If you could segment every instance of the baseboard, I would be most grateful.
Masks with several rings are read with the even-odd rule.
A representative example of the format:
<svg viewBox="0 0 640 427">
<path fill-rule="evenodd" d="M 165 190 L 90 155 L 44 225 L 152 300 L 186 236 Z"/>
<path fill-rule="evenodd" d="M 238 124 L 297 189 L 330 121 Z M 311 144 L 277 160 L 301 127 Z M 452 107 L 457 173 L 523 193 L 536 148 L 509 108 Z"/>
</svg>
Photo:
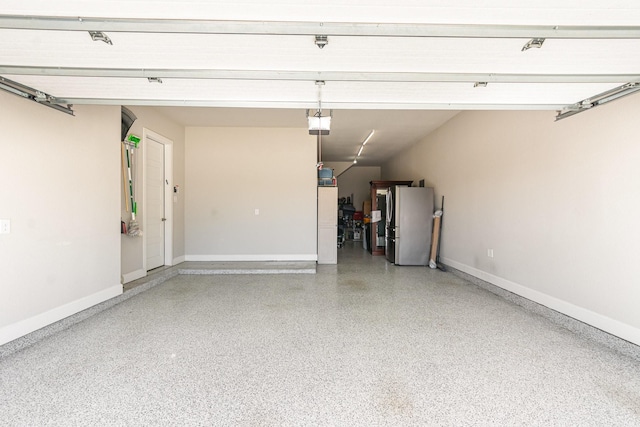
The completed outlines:
<svg viewBox="0 0 640 427">
<path fill-rule="evenodd" d="M 128 273 L 122 275 L 122 284 L 125 284 L 135 280 L 137 280 L 146 276 L 147 274 L 145 270 L 144 269 L 140 269 L 135 271 Z"/>
<path fill-rule="evenodd" d="M 640 329 L 634 327 L 603 315 L 543 293 L 494 275 L 447 258 L 442 258 L 442 263 L 508 291 L 556 311 L 584 323 L 630 342 L 636 345 L 640 345 Z"/>
<path fill-rule="evenodd" d="M 185 256 L 183 255 L 178 257 L 177 257 L 173 259 L 172 264 L 174 266 L 181 263 L 185 262 Z"/>
<path fill-rule="evenodd" d="M 96 293 L 66 304 L 48 311 L 1 328 L 0 329 L 0 345 L 2 345 L 40 329 L 86 309 L 100 303 L 115 297 L 123 293 L 122 285 L 118 284 Z"/>
<path fill-rule="evenodd" d="M 228 261 L 317 261 L 317 254 L 298 254 L 294 255 L 284 254 L 266 254 L 264 255 L 185 255 L 185 261 L 195 261 L 204 262 L 209 261 L 213 262 Z"/>
</svg>

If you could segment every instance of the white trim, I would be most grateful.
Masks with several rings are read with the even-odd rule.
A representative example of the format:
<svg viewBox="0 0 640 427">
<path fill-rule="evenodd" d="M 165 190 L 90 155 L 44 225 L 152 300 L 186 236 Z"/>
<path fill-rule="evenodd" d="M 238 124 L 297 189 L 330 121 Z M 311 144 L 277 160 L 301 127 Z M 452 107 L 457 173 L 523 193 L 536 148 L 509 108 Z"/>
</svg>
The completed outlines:
<svg viewBox="0 0 640 427">
<path fill-rule="evenodd" d="M 587 73 L 575 74 L 489 73 L 422 72 L 346 71 L 267 70 L 217 69 L 160 69 L 114 68 L 63 67 L 41 66 L 0 65 L 0 74 L 19 75 L 68 76 L 95 77 L 128 78 L 207 79 L 242 80 L 297 81 L 310 81 L 319 80 L 349 82 L 434 82 L 439 83 L 448 82 L 471 83 L 479 82 L 496 83 L 600 83 L 631 82 L 637 80 L 637 74 L 619 74 Z"/>
<path fill-rule="evenodd" d="M 147 128 L 143 128 L 143 137 L 141 147 L 143 169 L 142 186 L 143 191 L 142 210 L 142 226 L 144 227 L 146 223 L 146 206 L 147 202 L 146 195 L 146 165 L 145 140 L 150 139 L 163 145 L 164 149 L 164 175 L 168 183 L 165 187 L 164 207 L 166 220 L 164 224 L 165 229 L 164 250 L 164 265 L 169 266 L 173 265 L 173 258 L 172 254 L 173 244 L 173 205 L 172 201 L 173 177 L 173 141 Z M 147 265 L 146 249 L 147 245 L 146 234 L 143 229 L 142 237 L 143 239 L 143 270 L 148 272 Z"/>
<path fill-rule="evenodd" d="M 174 266 L 181 263 L 185 262 L 185 256 L 183 255 L 178 257 L 177 257 L 173 259 L 172 265 L 174 265 Z"/>
<path fill-rule="evenodd" d="M 295 255 L 285 254 L 266 254 L 264 255 L 185 255 L 185 261 L 214 261 L 212 262 L 221 261 L 317 261 L 317 254 L 299 254 Z"/>
<path fill-rule="evenodd" d="M 165 187 L 165 195 L 164 199 L 165 203 L 165 216 L 167 220 L 165 222 L 165 251 L 164 255 L 165 261 L 165 265 L 169 266 L 173 265 L 173 187 L 174 183 L 173 176 L 173 142 L 165 138 L 164 139 L 164 155 L 165 179 L 169 182 Z"/>
<path fill-rule="evenodd" d="M 447 258 L 441 260 L 445 264 L 518 295 L 590 325 L 640 346 L 640 329 L 634 327 L 603 315 L 575 305 L 568 302 L 505 279 Z"/>
<path fill-rule="evenodd" d="M 70 316 L 119 295 L 123 293 L 122 285 L 118 284 L 91 295 L 82 298 L 63 305 L 37 315 L 9 325 L 4 327 L 0 328 L 0 345 L 2 345 Z"/>
<path fill-rule="evenodd" d="M 271 108 L 310 109 L 317 108 L 317 101 L 283 101 L 273 100 L 265 101 L 255 100 L 251 101 L 241 100 L 195 100 L 156 98 L 56 98 L 57 103 L 77 105 L 104 105 L 157 106 L 205 107 L 256 108 Z M 505 111 L 514 110 L 537 111 L 548 111 L 561 110 L 567 104 L 539 104 L 531 103 L 527 104 L 505 103 L 448 103 L 412 102 L 361 101 L 328 101 L 323 103 L 324 109 L 352 109 L 429 110 L 490 110 Z"/>
<path fill-rule="evenodd" d="M 9 16 L 5 15 L 0 18 L 0 28 L 9 29 L 121 32 L 140 33 L 223 34 L 234 34 L 273 36 L 280 35 L 303 36 L 312 36 L 319 33 L 318 23 L 311 21 L 286 21 L 218 20 L 127 18 L 105 18 L 65 16 Z M 528 39 L 534 35 L 541 38 L 560 39 L 564 38 L 577 39 L 621 39 L 638 38 L 640 34 L 640 26 L 594 25 L 563 25 L 559 27 L 550 25 L 521 25 L 487 24 L 478 25 L 441 23 L 349 22 L 329 22 L 321 22 L 321 33 L 330 36 L 391 37 L 452 37 L 475 38 L 517 38 Z"/>
<path fill-rule="evenodd" d="M 143 269 L 139 269 L 132 272 L 128 273 L 122 275 L 122 283 L 125 284 L 130 282 L 147 276 L 147 272 Z"/>
</svg>

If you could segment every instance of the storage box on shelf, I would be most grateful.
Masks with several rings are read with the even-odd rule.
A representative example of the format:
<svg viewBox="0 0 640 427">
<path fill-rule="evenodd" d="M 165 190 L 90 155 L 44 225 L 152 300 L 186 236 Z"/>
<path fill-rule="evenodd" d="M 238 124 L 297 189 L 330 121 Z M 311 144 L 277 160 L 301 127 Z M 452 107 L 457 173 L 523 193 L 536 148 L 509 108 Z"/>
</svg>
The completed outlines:
<svg viewBox="0 0 640 427">
<path fill-rule="evenodd" d="M 329 168 L 318 169 L 318 178 L 322 178 L 326 179 L 327 178 L 331 179 L 333 176 L 333 170 Z"/>
<path fill-rule="evenodd" d="M 371 200 L 365 200 L 363 203 L 363 212 L 364 216 L 369 216 L 371 213 Z"/>
<path fill-rule="evenodd" d="M 329 168 L 323 168 L 318 170 L 318 186 L 336 186 L 336 180 L 333 176 L 333 170 Z"/>
</svg>

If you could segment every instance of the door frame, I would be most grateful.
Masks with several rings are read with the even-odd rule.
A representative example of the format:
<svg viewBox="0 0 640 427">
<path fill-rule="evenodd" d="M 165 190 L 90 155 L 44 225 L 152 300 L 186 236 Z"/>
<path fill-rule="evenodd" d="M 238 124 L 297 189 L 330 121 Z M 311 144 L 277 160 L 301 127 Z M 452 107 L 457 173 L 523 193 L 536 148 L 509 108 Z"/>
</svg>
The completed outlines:
<svg viewBox="0 0 640 427">
<path fill-rule="evenodd" d="M 164 265 L 169 266 L 173 265 L 173 205 L 172 201 L 173 177 L 173 141 L 147 128 L 143 128 L 142 151 L 142 186 L 143 190 L 142 209 L 142 227 L 143 231 L 142 236 L 143 243 L 142 258 L 143 269 L 146 275 L 147 269 L 147 241 L 143 226 L 147 223 L 146 208 L 147 204 L 146 185 L 147 178 L 146 173 L 146 155 L 145 146 L 148 139 L 152 140 L 163 145 L 164 151 L 164 175 L 165 179 L 164 208 L 166 221 L 164 223 Z"/>
</svg>

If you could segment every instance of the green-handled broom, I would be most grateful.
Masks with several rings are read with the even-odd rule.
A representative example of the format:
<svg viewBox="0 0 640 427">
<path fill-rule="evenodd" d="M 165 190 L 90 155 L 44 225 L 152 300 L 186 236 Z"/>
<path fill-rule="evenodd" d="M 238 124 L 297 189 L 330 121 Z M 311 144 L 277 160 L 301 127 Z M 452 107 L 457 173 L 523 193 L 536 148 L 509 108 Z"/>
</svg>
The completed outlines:
<svg viewBox="0 0 640 427">
<path fill-rule="evenodd" d="M 129 222 L 127 235 L 132 236 L 138 236 L 142 235 L 138 222 L 136 221 L 137 209 L 137 202 L 135 201 L 134 182 L 135 177 L 134 160 L 135 149 L 137 148 L 140 142 L 140 138 L 132 134 L 129 134 L 124 142 L 126 151 L 128 181 L 129 189 L 129 196 L 131 207 L 131 221 Z"/>
</svg>

